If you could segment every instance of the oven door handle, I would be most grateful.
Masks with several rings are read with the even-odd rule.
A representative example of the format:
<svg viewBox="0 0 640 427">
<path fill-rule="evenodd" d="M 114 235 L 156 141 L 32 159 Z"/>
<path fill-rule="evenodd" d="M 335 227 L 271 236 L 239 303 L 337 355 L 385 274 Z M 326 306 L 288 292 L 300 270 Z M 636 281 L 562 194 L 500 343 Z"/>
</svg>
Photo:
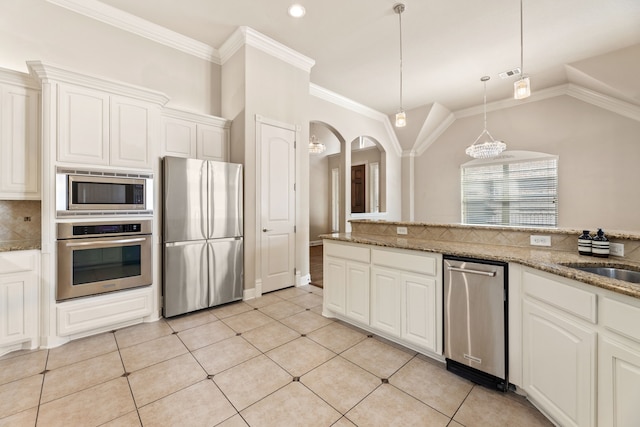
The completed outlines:
<svg viewBox="0 0 640 427">
<path fill-rule="evenodd" d="M 115 240 L 103 241 L 81 242 L 76 242 L 66 243 L 67 248 L 68 247 L 93 246 L 120 244 L 131 243 L 142 242 L 146 240 L 146 238 L 135 238 L 131 239 L 125 239 Z"/>
</svg>

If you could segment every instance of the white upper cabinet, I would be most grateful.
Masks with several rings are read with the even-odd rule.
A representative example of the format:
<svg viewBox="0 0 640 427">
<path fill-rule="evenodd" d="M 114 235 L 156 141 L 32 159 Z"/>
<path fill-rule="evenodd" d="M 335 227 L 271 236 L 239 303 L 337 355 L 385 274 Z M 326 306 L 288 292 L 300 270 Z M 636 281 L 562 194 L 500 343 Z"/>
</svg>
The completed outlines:
<svg viewBox="0 0 640 427">
<path fill-rule="evenodd" d="M 59 163 L 81 164 L 85 166 L 105 166 L 122 167 L 140 170 L 153 170 L 153 160 L 158 154 L 158 139 L 161 108 L 169 100 L 163 93 L 95 76 L 87 75 L 37 61 L 29 61 L 28 65 L 32 74 L 41 80 L 43 103 L 43 123 L 47 124 L 43 134 L 43 141 L 49 141 L 51 148 L 56 147 L 56 156 L 46 155 L 48 161 L 54 160 Z M 44 154 L 48 153 L 48 147 L 44 146 Z"/>
<path fill-rule="evenodd" d="M 27 83 L 28 76 L 0 69 L 0 199 L 23 200 L 40 200 L 40 155 L 39 118 L 40 90 L 23 83 Z"/>
<path fill-rule="evenodd" d="M 163 155 L 190 158 L 196 158 L 204 160 L 229 161 L 229 132 L 230 122 L 224 119 L 212 116 L 188 112 L 166 107 L 163 111 Z"/>
<path fill-rule="evenodd" d="M 59 135 L 57 160 L 62 162 L 83 163 L 95 165 L 109 165 L 109 105 L 110 101 L 109 94 L 101 91 L 69 85 L 60 85 L 58 93 L 59 106 L 58 113 L 58 127 Z"/>
</svg>

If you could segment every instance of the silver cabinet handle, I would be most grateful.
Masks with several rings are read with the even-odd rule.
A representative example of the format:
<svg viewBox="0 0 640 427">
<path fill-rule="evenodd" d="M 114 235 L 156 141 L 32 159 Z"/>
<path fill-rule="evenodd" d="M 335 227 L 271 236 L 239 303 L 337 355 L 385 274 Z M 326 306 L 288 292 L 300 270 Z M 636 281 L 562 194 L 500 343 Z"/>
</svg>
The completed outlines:
<svg viewBox="0 0 640 427">
<path fill-rule="evenodd" d="M 145 241 L 145 238 L 135 238 L 133 239 L 124 239 L 118 240 L 102 241 L 98 241 L 70 243 L 66 243 L 67 247 L 90 246 L 97 246 L 104 245 L 119 244 L 132 243 Z"/>
<path fill-rule="evenodd" d="M 495 277 L 497 272 L 493 271 L 483 271 L 468 269 L 453 267 L 447 267 L 448 271 L 453 271 L 457 272 L 475 274 L 482 275 L 491 277 Z"/>
<path fill-rule="evenodd" d="M 262 231 L 264 232 L 268 232 L 273 230 L 271 229 L 263 228 Z"/>
</svg>

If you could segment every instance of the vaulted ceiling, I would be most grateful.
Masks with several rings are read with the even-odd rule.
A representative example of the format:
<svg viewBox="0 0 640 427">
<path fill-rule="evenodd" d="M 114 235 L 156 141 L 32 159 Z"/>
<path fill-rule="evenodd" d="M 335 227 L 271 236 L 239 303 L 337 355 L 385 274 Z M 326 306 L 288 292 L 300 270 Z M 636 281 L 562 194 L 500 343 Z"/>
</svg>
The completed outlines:
<svg viewBox="0 0 640 427">
<path fill-rule="evenodd" d="M 287 8 L 294 0 L 110 0 L 102 0 L 103 3 L 206 44 L 217 49 L 240 26 L 247 26 L 315 60 L 311 73 L 313 83 L 384 113 L 393 114 L 399 106 L 399 19 L 393 8 L 396 0 L 296 0 L 306 8 L 306 16 L 297 20 L 287 15 Z M 489 101 L 511 97 L 514 78 L 503 80 L 497 74 L 520 66 L 520 2 L 516 0 L 403 0 L 407 10 L 402 14 L 403 40 L 404 108 L 408 110 L 438 102 L 451 112 L 477 105 L 482 101 L 481 75 L 492 77 L 487 86 Z M 523 0 L 524 70 L 531 78 L 534 91 L 570 82 L 640 105 L 640 4 L 639 0 Z"/>
</svg>

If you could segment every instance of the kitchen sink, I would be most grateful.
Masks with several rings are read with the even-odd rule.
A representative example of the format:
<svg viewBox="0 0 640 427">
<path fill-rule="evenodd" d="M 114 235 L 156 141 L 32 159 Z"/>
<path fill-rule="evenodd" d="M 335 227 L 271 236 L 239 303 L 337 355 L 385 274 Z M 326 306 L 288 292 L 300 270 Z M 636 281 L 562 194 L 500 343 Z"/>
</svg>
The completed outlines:
<svg viewBox="0 0 640 427">
<path fill-rule="evenodd" d="M 590 266 L 571 264 L 564 264 L 565 266 L 606 277 L 612 278 L 633 283 L 640 284 L 640 271 L 636 271 L 618 267 L 604 266 Z"/>
</svg>

